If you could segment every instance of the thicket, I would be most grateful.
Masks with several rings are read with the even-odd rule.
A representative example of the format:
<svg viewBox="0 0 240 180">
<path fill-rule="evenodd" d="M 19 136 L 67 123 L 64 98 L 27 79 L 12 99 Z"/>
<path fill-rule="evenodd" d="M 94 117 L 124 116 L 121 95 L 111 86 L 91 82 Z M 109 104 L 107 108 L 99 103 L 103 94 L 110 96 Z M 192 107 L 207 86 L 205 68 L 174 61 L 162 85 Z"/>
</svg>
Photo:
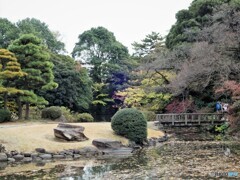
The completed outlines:
<svg viewBox="0 0 240 180">
<path fill-rule="evenodd" d="M 2 122 L 6 122 L 11 120 L 11 112 L 9 110 L 1 109 L 0 110 L 0 124 Z"/>
<path fill-rule="evenodd" d="M 42 110 L 41 118 L 42 117 L 44 119 L 49 119 L 54 120 L 58 118 L 62 115 L 62 112 L 60 107 L 52 106 L 47 108 L 46 108 Z"/>
<path fill-rule="evenodd" d="M 77 122 L 93 122 L 94 120 L 93 116 L 91 114 L 87 113 L 80 113 L 82 114 L 78 114 L 77 117 Z"/>
<path fill-rule="evenodd" d="M 142 112 L 144 116 L 147 121 L 155 121 L 156 119 L 156 114 L 155 113 L 151 111 L 145 111 L 147 110 L 143 111 Z"/>
</svg>

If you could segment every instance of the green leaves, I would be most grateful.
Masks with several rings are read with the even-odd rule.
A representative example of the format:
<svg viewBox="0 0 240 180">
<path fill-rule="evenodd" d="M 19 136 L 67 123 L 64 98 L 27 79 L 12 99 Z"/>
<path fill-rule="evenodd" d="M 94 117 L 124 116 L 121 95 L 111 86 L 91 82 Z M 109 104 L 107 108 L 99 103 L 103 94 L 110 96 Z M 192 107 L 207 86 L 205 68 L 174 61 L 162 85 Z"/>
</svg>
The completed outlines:
<svg viewBox="0 0 240 180">
<path fill-rule="evenodd" d="M 88 110 L 92 100 L 92 96 L 91 83 L 90 79 L 85 68 L 82 68 L 80 64 L 76 62 L 72 58 L 68 56 L 62 55 L 51 54 L 51 60 L 54 64 L 54 74 L 55 80 L 58 84 L 58 88 L 50 90 L 44 91 L 46 92 L 41 91 L 41 93 L 51 106 L 64 106 L 69 108 L 74 111 L 84 111 Z"/>
<path fill-rule="evenodd" d="M 20 63 L 23 70 L 27 75 L 24 77 L 19 79 L 14 82 L 16 86 L 24 90 L 24 94 L 20 97 L 20 101 L 26 104 L 26 115 L 25 119 L 29 117 L 29 104 L 35 104 L 45 105 L 49 103 L 43 98 L 39 96 L 39 90 L 44 90 L 44 91 L 52 89 L 57 88 L 57 83 L 53 81 L 54 79 L 53 73 L 52 68 L 53 70 L 53 64 L 49 60 L 50 55 L 49 54 L 45 47 L 41 44 L 41 40 L 32 34 L 26 34 L 21 36 L 21 37 L 17 39 L 9 46 L 9 50 L 15 53 Z M 21 104 L 18 105 L 21 106 Z"/>
<path fill-rule="evenodd" d="M 92 28 L 89 30 L 82 33 L 79 37 L 79 41 L 74 48 L 72 53 L 73 57 L 79 58 L 83 62 L 88 64 L 91 68 L 90 75 L 94 82 L 105 82 L 108 77 L 110 76 L 110 72 L 114 69 L 113 64 L 115 65 L 121 63 L 121 61 L 129 56 L 127 48 L 117 41 L 113 33 L 109 31 L 103 27 L 99 27 L 95 28 Z"/>
<path fill-rule="evenodd" d="M 139 57 L 143 57 L 150 54 L 152 52 L 157 48 L 163 47 L 164 45 L 163 41 L 164 39 L 159 33 L 153 32 L 150 34 L 146 35 L 146 37 L 139 43 L 135 42 L 132 44 L 133 48 L 135 51 L 133 55 Z"/>
</svg>

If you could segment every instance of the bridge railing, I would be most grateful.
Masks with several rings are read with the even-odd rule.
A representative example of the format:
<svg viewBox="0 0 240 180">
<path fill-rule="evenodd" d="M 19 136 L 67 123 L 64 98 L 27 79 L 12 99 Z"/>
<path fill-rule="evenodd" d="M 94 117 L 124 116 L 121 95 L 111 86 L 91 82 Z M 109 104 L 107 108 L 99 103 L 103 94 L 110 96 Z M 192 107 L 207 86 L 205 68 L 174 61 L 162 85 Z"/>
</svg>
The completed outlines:
<svg viewBox="0 0 240 180">
<path fill-rule="evenodd" d="M 219 113 L 182 113 L 180 114 L 157 114 L 156 117 L 156 121 L 157 121 L 162 124 L 169 124 L 173 125 L 178 124 L 187 125 L 191 124 L 198 125 L 205 123 L 209 124 L 210 123 L 212 124 L 220 122 L 225 121 L 223 118 L 223 114 Z"/>
</svg>

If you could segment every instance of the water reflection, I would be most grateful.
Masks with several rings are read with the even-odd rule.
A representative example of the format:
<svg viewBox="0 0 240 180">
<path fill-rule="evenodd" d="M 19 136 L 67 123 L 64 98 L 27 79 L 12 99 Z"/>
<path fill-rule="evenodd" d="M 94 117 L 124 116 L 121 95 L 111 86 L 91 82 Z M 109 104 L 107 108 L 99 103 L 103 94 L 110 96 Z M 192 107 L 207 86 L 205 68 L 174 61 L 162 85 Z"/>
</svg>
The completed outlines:
<svg viewBox="0 0 240 180">
<path fill-rule="evenodd" d="M 146 166 L 148 163 L 148 159 L 146 155 L 146 150 L 142 150 L 137 152 L 132 156 L 127 158 L 120 158 L 106 159 L 100 163 L 102 164 L 100 165 L 96 165 L 96 162 L 92 161 L 90 161 L 83 167 L 82 171 L 74 171 L 74 167 L 71 167 L 71 171 L 72 175 L 68 176 L 60 177 L 61 180 L 79 180 L 98 179 L 104 179 L 104 178 L 109 172 L 114 171 L 122 171 L 128 169 L 134 169 L 139 167 L 140 166 Z"/>
<path fill-rule="evenodd" d="M 111 157 L 107 158 L 101 157 L 101 159 L 86 159 L 75 161 L 65 161 L 53 166 L 49 169 L 34 171 L 25 171 L 5 176 L 0 176 L 0 179 L 44 179 L 53 179 L 70 180 L 107 179 L 162 179 L 210 179 L 209 175 L 213 172 L 228 171 L 240 172 L 240 164 L 238 163 L 240 160 L 240 144 L 236 142 L 225 142 L 193 141 L 189 142 L 177 141 L 169 142 L 165 143 L 160 146 L 149 149 L 143 149 L 136 152 L 133 156 L 127 157 Z M 45 164 L 46 167 L 53 162 Z M 22 168 L 22 165 L 17 167 Z"/>
</svg>

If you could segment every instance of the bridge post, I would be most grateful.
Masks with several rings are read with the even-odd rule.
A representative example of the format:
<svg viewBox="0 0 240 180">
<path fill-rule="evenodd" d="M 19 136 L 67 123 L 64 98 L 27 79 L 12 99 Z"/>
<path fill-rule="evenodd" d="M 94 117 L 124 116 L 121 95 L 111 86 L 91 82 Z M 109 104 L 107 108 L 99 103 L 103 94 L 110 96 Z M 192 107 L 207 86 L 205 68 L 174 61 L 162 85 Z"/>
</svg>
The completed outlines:
<svg viewBox="0 0 240 180">
<path fill-rule="evenodd" d="M 187 125 L 187 114 L 185 114 L 185 125 Z"/>
</svg>

